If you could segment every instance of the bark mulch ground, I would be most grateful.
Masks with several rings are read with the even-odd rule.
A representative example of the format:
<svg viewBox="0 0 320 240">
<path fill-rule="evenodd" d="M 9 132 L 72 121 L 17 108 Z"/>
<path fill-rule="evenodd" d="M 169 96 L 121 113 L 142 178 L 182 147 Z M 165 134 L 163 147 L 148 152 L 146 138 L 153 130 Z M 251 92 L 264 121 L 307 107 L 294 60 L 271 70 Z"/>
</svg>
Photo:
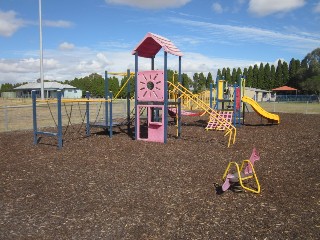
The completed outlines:
<svg viewBox="0 0 320 240">
<path fill-rule="evenodd" d="M 0 239 L 320 239 L 320 186 L 319 182 L 320 138 L 320 115 L 280 114 L 281 125 L 269 125 L 254 114 L 246 114 L 246 125 L 238 128 L 236 143 L 229 148 L 226 147 L 227 139 L 221 132 L 206 132 L 204 129 L 206 117 L 183 117 L 182 139 L 174 139 L 175 127 L 170 125 L 168 144 L 163 144 L 132 140 L 124 130 L 115 129 L 112 140 L 96 128 L 90 137 L 85 137 L 72 128 L 66 133 L 64 147 L 58 151 L 56 138 L 43 137 L 38 145 L 33 145 L 33 131 L 23 131 L 0 133 Z M 229 190 L 221 195 L 216 195 L 214 183 L 222 184 L 221 178 L 229 161 L 241 161 L 250 157 L 253 147 L 259 150 L 261 159 L 256 163 L 255 167 L 262 189 L 260 195 L 248 192 L 236 193 Z"/>
</svg>

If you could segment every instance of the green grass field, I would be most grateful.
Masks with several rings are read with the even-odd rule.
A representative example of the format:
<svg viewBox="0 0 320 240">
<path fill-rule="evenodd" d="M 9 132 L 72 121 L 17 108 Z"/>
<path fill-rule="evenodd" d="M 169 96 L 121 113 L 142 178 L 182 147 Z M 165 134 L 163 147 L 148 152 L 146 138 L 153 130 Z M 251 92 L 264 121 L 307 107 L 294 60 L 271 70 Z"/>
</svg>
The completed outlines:
<svg viewBox="0 0 320 240">
<path fill-rule="evenodd" d="M 259 105 L 267 111 L 270 112 L 296 113 L 309 114 L 320 114 L 320 103 L 304 103 L 284 102 L 259 102 Z"/>
</svg>

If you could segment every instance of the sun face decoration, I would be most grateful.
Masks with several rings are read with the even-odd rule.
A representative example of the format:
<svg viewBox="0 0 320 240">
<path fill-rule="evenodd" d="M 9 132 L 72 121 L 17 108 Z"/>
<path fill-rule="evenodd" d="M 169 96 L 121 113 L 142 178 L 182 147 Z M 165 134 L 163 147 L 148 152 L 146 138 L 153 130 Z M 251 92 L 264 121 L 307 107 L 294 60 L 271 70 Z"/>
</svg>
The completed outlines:
<svg viewBox="0 0 320 240">
<path fill-rule="evenodd" d="M 164 99 L 164 71 L 159 70 L 153 71 L 155 70 L 151 71 L 143 71 L 138 73 L 137 82 L 138 80 L 137 85 L 138 91 L 137 95 L 138 100 L 143 101 L 163 101 Z"/>
</svg>

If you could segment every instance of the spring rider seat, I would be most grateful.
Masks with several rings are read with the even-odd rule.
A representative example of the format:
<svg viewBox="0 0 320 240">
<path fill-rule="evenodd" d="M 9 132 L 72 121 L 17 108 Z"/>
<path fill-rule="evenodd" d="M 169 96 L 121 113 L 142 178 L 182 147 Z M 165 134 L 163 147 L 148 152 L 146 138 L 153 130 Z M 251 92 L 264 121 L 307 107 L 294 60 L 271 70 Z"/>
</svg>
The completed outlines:
<svg viewBox="0 0 320 240">
<path fill-rule="evenodd" d="M 251 155 L 249 160 L 243 160 L 241 166 L 239 167 L 238 163 L 234 162 L 229 162 L 229 163 L 226 169 L 222 178 L 223 178 L 224 182 L 220 189 L 220 194 L 232 187 L 236 187 L 233 189 L 237 189 L 237 187 L 241 187 L 244 189 L 254 193 L 260 193 L 260 186 L 256 173 L 254 169 L 254 162 L 258 160 L 260 160 L 260 156 L 256 148 L 254 148 Z M 254 182 L 255 188 L 252 187 L 247 184 L 247 180 L 249 180 L 252 179 L 254 180 L 250 183 Z M 234 173 L 230 173 L 231 167 L 235 167 L 232 169 L 235 169 Z M 218 190 L 217 193 L 219 193 Z"/>
</svg>

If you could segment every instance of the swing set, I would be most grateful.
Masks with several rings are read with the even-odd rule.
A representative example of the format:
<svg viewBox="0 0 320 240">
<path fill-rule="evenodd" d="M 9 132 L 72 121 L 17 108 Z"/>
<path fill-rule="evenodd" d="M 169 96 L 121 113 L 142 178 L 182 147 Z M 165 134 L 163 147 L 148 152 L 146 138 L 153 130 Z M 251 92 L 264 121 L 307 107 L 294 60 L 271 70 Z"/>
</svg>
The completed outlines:
<svg viewBox="0 0 320 240">
<path fill-rule="evenodd" d="M 81 128 L 86 120 L 86 136 L 90 136 L 92 127 L 101 128 L 108 131 L 110 139 L 113 136 L 112 127 L 126 125 L 129 131 L 134 118 L 131 117 L 132 113 L 130 106 L 130 80 L 134 77 L 134 73 L 131 73 L 128 69 L 127 73 L 119 73 L 111 72 L 110 75 L 123 76 L 128 76 L 126 81 L 118 92 L 114 98 L 112 92 L 107 89 L 109 89 L 108 72 L 105 71 L 105 99 L 90 99 L 90 92 L 86 92 L 86 98 L 82 99 L 64 99 L 60 90 L 57 93 L 57 99 L 36 100 L 36 91 L 32 91 L 33 121 L 34 144 L 38 144 L 40 140 L 39 136 L 43 135 L 57 137 L 58 141 L 58 148 L 61 149 L 63 145 L 63 136 L 65 136 L 71 123 L 72 113 L 74 110 L 74 104 L 77 103 L 80 114 L 81 124 L 77 132 L 80 132 Z M 37 103 L 42 103 L 46 103 L 57 130 L 56 132 L 42 131 L 38 129 L 37 114 Z M 125 112 L 126 110 L 126 116 L 124 120 L 117 122 L 113 118 L 113 105 L 116 99 L 126 86 L 127 88 L 127 102 Z M 91 123 L 90 114 L 90 104 L 95 103 L 100 105 L 97 110 L 95 120 Z M 62 122 L 63 114 L 63 107 L 65 110 L 67 119 L 67 123 L 64 132 L 63 129 L 63 120 Z M 56 104 L 57 115 L 56 120 L 49 104 Z M 102 119 L 98 119 L 102 110 L 103 102 L 104 104 L 104 115 Z M 85 113 L 83 116 L 81 109 L 80 104 L 85 104 Z M 70 107 L 69 113 L 67 109 L 67 103 Z"/>
<path fill-rule="evenodd" d="M 107 122 L 109 129 L 112 127 L 112 99 L 89 99 L 89 92 L 86 93 L 86 99 L 63 99 L 62 94 L 60 90 L 57 91 L 57 99 L 37 100 L 36 97 L 36 92 L 34 89 L 32 92 L 33 120 L 33 126 L 34 144 L 39 144 L 40 140 L 39 136 L 45 135 L 48 136 L 57 137 L 58 141 L 58 148 L 61 149 L 63 145 L 63 136 L 67 133 L 68 129 L 71 124 L 71 121 L 73 109 L 73 104 L 78 102 L 78 107 L 80 112 L 81 118 L 81 124 L 78 130 L 79 133 L 86 119 L 86 136 L 90 136 L 90 103 L 101 103 L 96 118 L 95 122 L 96 122 L 103 102 L 109 105 L 109 111 L 107 115 L 111 116 Z M 37 114 L 37 102 L 43 102 L 47 103 L 48 109 L 57 129 L 57 132 L 42 131 L 38 129 Z M 68 122 L 63 133 L 62 114 L 62 106 L 64 106 Z M 57 106 L 57 121 L 56 121 L 53 113 L 50 106 L 54 102 Z M 85 103 L 86 107 L 85 113 L 83 116 L 80 107 L 80 103 Z M 68 112 L 66 103 L 71 103 L 70 111 Z M 109 131 L 109 136 L 112 137 L 112 131 Z"/>
</svg>

